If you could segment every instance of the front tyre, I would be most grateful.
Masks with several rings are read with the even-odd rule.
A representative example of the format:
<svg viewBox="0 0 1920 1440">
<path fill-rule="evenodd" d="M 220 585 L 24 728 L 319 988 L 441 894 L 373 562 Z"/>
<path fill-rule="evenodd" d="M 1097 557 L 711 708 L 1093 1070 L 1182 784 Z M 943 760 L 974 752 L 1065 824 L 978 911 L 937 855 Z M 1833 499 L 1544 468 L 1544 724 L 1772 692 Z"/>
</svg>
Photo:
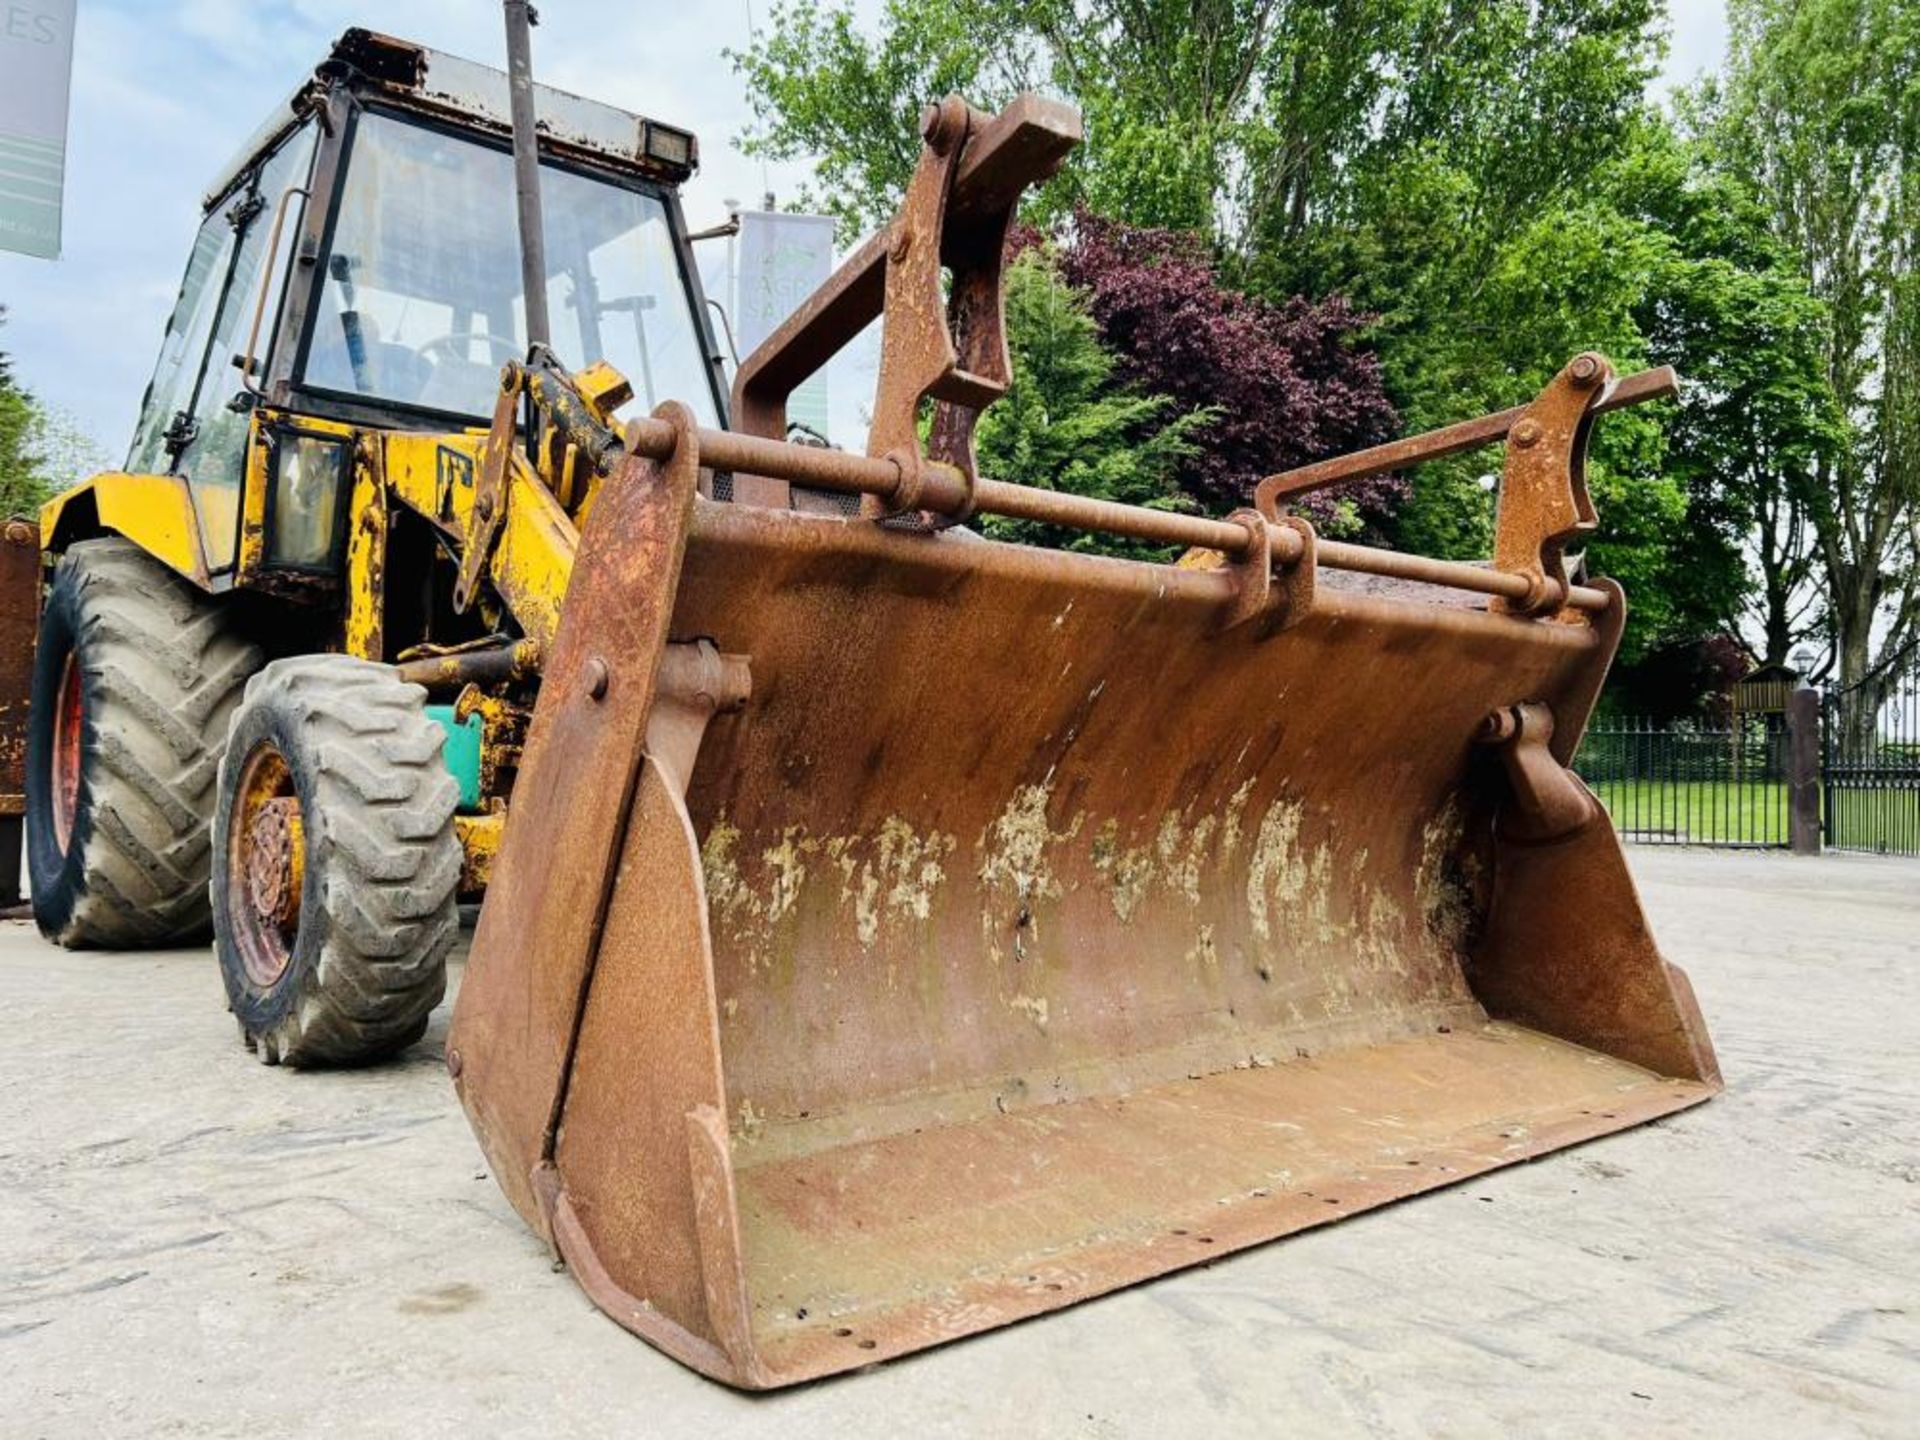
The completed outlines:
<svg viewBox="0 0 1920 1440">
<path fill-rule="evenodd" d="M 61 945 L 124 948 L 200 942 L 209 924 L 210 814 L 221 746 L 248 676 L 259 668 L 261 651 L 234 632 L 229 611 L 128 540 L 112 537 L 77 543 L 62 557 L 43 610 L 36 648 L 28 723 L 26 794 L 28 868 L 34 913 L 43 934 Z"/>
<path fill-rule="evenodd" d="M 400 680 L 391 667 L 333 654 L 274 661 L 254 678 L 233 721 L 221 770 L 214 820 L 213 915 L 216 951 L 232 1011 L 249 1046 L 268 1064 L 352 1065 L 389 1056 L 418 1039 L 444 993 L 445 961 L 458 930 L 456 894 L 463 854 L 452 824 L 459 788 L 441 759 L 445 732 L 424 713 L 425 691 Z"/>
</svg>

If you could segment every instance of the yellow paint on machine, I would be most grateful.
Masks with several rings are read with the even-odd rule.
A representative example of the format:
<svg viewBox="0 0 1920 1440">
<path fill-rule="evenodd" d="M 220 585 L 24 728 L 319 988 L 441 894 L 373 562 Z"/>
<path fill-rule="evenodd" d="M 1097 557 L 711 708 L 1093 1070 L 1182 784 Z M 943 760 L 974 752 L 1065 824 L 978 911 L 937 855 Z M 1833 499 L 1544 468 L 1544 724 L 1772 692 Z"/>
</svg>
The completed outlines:
<svg viewBox="0 0 1920 1440">
<path fill-rule="evenodd" d="M 60 537 L 62 518 L 70 519 L 90 500 L 102 528 L 125 537 L 186 578 L 205 589 L 210 582 L 192 495 L 181 477 L 107 471 L 50 499 L 40 512 L 41 536 Z"/>
</svg>

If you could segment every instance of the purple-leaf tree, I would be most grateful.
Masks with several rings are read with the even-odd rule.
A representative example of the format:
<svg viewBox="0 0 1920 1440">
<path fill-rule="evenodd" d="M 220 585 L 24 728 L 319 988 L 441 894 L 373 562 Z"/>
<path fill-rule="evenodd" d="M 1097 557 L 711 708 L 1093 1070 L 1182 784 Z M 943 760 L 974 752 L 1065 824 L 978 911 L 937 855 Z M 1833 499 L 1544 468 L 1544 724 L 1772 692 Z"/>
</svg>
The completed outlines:
<svg viewBox="0 0 1920 1440">
<path fill-rule="evenodd" d="M 1060 273 L 1084 295 L 1104 342 L 1119 359 L 1119 377 L 1144 392 L 1169 395 L 1183 412 L 1216 406 L 1219 416 L 1196 433 L 1197 453 L 1180 463 L 1179 486 L 1203 508 L 1218 514 L 1249 503 L 1255 484 L 1268 474 L 1382 442 L 1397 432 L 1377 358 L 1357 343 L 1370 318 L 1339 297 L 1317 301 L 1295 298 L 1280 305 L 1223 287 L 1205 238 L 1197 234 L 1133 227 L 1081 210 L 1059 240 Z M 1298 508 L 1323 527 L 1345 534 L 1375 532 L 1406 491 L 1403 480 L 1389 476 L 1350 484 L 1314 497 Z"/>
</svg>

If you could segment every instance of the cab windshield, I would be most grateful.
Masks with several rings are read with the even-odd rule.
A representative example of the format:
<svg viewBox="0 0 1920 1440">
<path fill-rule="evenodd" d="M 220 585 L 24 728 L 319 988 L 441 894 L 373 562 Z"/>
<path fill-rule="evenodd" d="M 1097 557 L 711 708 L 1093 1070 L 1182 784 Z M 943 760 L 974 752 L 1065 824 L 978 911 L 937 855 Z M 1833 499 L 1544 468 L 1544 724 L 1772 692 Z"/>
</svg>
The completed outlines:
<svg viewBox="0 0 1920 1440">
<path fill-rule="evenodd" d="M 358 120 L 301 376 L 306 388 L 473 418 L 490 416 L 502 364 L 525 356 L 525 317 L 510 155 L 463 137 L 371 112 Z M 688 403 L 703 423 L 717 423 L 707 360 L 664 203 L 653 194 L 542 162 L 541 181 L 553 350 L 571 367 L 604 358 L 632 381 L 636 409 L 674 398 Z"/>
</svg>

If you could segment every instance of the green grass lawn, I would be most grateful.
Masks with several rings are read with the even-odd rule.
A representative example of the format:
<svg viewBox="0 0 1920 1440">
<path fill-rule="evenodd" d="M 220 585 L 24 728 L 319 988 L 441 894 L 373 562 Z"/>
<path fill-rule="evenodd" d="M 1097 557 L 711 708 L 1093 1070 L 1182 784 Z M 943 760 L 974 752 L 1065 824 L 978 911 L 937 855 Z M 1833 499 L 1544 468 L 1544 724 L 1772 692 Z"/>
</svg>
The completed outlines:
<svg viewBox="0 0 1920 1440">
<path fill-rule="evenodd" d="M 1882 789 L 1855 791 L 1840 789 L 1829 792 L 1827 844 L 1833 847 L 1911 855 L 1920 854 L 1920 789 L 1888 787 Z"/>
<path fill-rule="evenodd" d="M 1674 781 L 1589 781 L 1624 838 L 1671 843 L 1785 845 L 1788 840 L 1787 786 L 1780 782 Z M 1920 790 L 1888 788 L 1875 790 L 1829 792 L 1825 842 L 1830 847 L 1901 854 L 1920 854 Z"/>
<path fill-rule="evenodd" d="M 1677 781 L 1634 780 L 1590 783 L 1625 838 L 1677 843 L 1785 845 L 1788 840 L 1787 786 L 1779 782 Z"/>
</svg>

